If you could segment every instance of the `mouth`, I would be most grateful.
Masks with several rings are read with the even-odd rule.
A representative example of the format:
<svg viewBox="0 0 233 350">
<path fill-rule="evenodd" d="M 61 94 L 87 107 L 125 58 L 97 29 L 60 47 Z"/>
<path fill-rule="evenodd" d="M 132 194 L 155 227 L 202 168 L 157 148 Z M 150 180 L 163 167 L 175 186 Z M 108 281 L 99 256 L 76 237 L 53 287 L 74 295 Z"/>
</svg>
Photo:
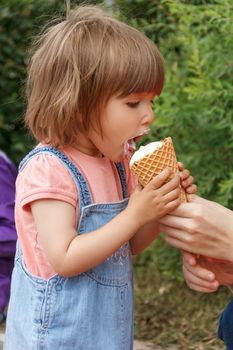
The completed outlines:
<svg viewBox="0 0 233 350">
<path fill-rule="evenodd" d="M 136 143 L 140 141 L 142 137 L 150 133 L 150 129 L 146 129 L 138 134 L 132 138 L 128 140 L 124 143 L 124 154 L 125 156 L 128 152 L 132 154 L 136 151 Z"/>
</svg>

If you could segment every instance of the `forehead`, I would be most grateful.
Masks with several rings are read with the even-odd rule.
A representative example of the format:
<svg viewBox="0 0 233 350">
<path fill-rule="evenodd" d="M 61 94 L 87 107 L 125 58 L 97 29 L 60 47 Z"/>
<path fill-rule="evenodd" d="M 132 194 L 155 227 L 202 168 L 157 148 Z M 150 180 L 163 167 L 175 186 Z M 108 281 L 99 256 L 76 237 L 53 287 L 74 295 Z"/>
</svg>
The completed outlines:
<svg viewBox="0 0 233 350">
<path fill-rule="evenodd" d="M 144 92 L 140 93 L 133 93 L 126 97 L 130 98 L 143 99 L 147 99 L 151 100 L 155 98 L 157 96 L 155 92 Z"/>
</svg>

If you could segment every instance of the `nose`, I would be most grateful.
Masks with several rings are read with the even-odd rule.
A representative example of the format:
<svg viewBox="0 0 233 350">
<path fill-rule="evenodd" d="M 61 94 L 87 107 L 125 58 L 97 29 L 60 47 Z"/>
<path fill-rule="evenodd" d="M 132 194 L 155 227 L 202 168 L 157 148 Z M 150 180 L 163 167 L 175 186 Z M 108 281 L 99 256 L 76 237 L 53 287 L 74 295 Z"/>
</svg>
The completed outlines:
<svg viewBox="0 0 233 350">
<path fill-rule="evenodd" d="M 152 122 L 154 118 L 154 113 L 152 107 L 150 102 L 146 109 L 144 119 L 144 123 L 150 125 Z"/>
</svg>

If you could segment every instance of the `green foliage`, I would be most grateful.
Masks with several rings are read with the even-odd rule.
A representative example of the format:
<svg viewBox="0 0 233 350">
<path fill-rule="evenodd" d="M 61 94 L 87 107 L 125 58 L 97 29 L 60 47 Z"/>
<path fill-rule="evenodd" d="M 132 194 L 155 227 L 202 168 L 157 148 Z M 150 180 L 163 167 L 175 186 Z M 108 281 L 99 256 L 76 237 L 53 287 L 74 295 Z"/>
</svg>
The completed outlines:
<svg viewBox="0 0 233 350">
<path fill-rule="evenodd" d="M 166 79 L 164 91 L 154 104 L 155 116 L 151 134 L 143 140 L 146 142 L 163 138 L 169 135 L 173 137 L 174 143 L 179 160 L 183 161 L 195 177 L 201 195 L 233 208 L 233 172 L 232 161 L 233 139 L 233 66 L 232 62 L 233 44 L 233 0 L 115 0 L 113 10 L 122 18 L 148 35 L 159 47 L 165 58 L 166 66 Z M 26 73 L 27 51 L 34 37 L 45 23 L 53 17 L 64 16 L 64 1 L 58 0 L 2 0 L 0 4 L 0 70 L 2 74 L 0 82 L 0 148 L 4 149 L 16 163 L 32 147 L 33 141 L 23 127 L 22 119 L 25 109 L 24 84 Z M 181 278 L 179 253 L 171 248 L 167 248 L 161 238 L 139 258 L 136 265 L 139 270 L 146 266 L 159 265 L 160 272 L 170 279 Z M 82 2 L 73 0 L 72 4 L 77 4 Z M 89 3 L 97 3 L 100 1 L 89 1 Z"/>
<path fill-rule="evenodd" d="M 233 209 L 233 169 L 232 162 L 233 140 L 233 4 L 232 0 L 114 0 L 113 11 L 130 24 L 140 29 L 156 43 L 164 56 L 166 64 L 166 79 L 164 91 L 154 104 L 155 118 L 150 135 L 144 139 L 144 143 L 171 135 L 173 139 L 178 159 L 184 162 L 194 176 L 199 188 L 199 193 L 209 199 L 216 200 Z M 210 341 L 214 340 L 218 314 L 224 303 L 220 293 L 217 299 L 213 296 L 210 304 L 208 296 L 203 296 L 200 305 L 198 295 L 183 288 L 180 254 L 176 249 L 166 246 L 162 236 L 135 260 L 136 281 L 136 334 L 141 338 L 156 339 L 157 344 L 173 344 L 180 349 L 219 349 L 219 342 L 212 347 Z M 24 83 L 26 75 L 27 51 L 34 37 L 49 20 L 55 17 L 64 16 L 64 0 L 0 0 L 0 69 L 1 73 L 0 86 L 0 147 L 17 163 L 34 144 L 23 126 L 23 116 L 26 106 L 24 94 Z M 86 3 L 98 3 L 102 1 L 86 1 Z M 73 6 L 83 1 L 72 1 Z M 166 327 L 175 330 L 167 333 Z M 190 315 L 188 322 L 184 315 Z M 199 348 L 196 341 L 201 341 Z M 212 311 L 216 305 L 215 315 Z M 211 323 L 212 330 L 208 331 Z"/>
<path fill-rule="evenodd" d="M 23 90 L 26 72 L 26 52 L 34 35 L 38 32 L 40 25 L 52 15 L 52 5 L 55 5 L 55 1 L 50 1 L 48 6 L 45 1 L 37 1 L 37 5 L 31 1 L 19 1 L 13 0 L 11 1 L 2 1 L 0 7 L 0 70 L 2 74 L 0 82 L 0 148 L 5 150 L 14 161 L 18 162 L 22 156 L 32 145 L 32 141 L 27 134 L 23 127 L 22 116 L 25 109 L 25 102 Z M 54 6 L 53 13 L 57 11 Z M 51 7 L 51 12 L 48 11 Z"/>
<path fill-rule="evenodd" d="M 152 129 L 152 133 L 144 142 L 162 138 L 172 135 L 179 160 L 184 161 L 186 165 L 192 172 L 198 185 L 200 194 L 210 199 L 219 201 L 223 204 L 233 208 L 233 197 L 231 176 L 232 170 L 233 130 L 233 66 L 232 62 L 233 44 L 233 4 L 231 0 L 200 1 L 157 0 L 116 0 L 117 7 L 129 15 L 129 22 L 145 32 L 150 38 L 156 42 L 165 58 L 166 66 L 166 78 L 164 90 L 161 96 L 155 103 L 155 119 Z"/>
<path fill-rule="evenodd" d="M 62 17 L 65 13 L 64 1 L 60 0 L 1 0 L 0 5 L 0 69 L 1 73 L 0 86 L 0 149 L 5 150 L 8 155 L 18 164 L 23 155 L 31 149 L 33 145 L 32 139 L 24 128 L 23 117 L 26 106 L 24 87 L 26 75 L 26 67 L 28 50 L 35 36 L 40 32 L 42 27 L 53 18 Z M 100 1 L 86 1 L 86 3 L 99 3 Z M 76 5 L 83 1 L 74 1 Z"/>
<path fill-rule="evenodd" d="M 143 140 L 144 143 L 163 138 L 170 135 L 173 139 L 178 159 L 183 162 L 195 178 L 199 194 L 209 199 L 215 200 L 233 209 L 233 162 L 232 158 L 233 144 L 233 66 L 232 62 L 233 46 L 233 0 L 186 1 L 172 0 L 116 0 L 117 8 L 123 12 L 122 17 L 128 16 L 128 22 L 142 30 L 157 44 L 165 59 L 166 65 L 166 77 L 164 90 L 159 98 L 154 103 L 155 118 L 150 135 Z M 167 256 L 170 250 L 161 239 L 137 260 L 136 268 L 155 265 L 166 278 L 173 279 L 173 273 L 181 279 L 181 275 L 179 254 Z"/>
</svg>

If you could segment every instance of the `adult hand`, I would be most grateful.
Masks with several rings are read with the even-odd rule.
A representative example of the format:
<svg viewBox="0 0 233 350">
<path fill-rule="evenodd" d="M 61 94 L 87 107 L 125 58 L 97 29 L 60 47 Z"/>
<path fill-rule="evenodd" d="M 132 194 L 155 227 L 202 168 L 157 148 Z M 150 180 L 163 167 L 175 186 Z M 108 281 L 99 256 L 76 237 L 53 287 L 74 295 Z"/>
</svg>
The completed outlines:
<svg viewBox="0 0 233 350">
<path fill-rule="evenodd" d="M 183 251 L 182 253 L 183 259 L 183 272 L 185 280 L 188 286 L 192 289 L 196 291 L 209 293 L 214 292 L 218 289 L 219 285 L 218 281 L 216 281 L 214 273 L 205 268 L 204 268 L 198 264 L 196 258 L 191 254 Z"/>
<path fill-rule="evenodd" d="M 177 209 L 160 219 L 160 228 L 162 232 L 166 233 L 166 241 L 170 244 L 182 250 L 209 257 L 233 261 L 233 212 L 230 210 L 214 202 L 209 201 L 195 195 L 188 195 L 189 203 L 182 203 Z"/>
</svg>

